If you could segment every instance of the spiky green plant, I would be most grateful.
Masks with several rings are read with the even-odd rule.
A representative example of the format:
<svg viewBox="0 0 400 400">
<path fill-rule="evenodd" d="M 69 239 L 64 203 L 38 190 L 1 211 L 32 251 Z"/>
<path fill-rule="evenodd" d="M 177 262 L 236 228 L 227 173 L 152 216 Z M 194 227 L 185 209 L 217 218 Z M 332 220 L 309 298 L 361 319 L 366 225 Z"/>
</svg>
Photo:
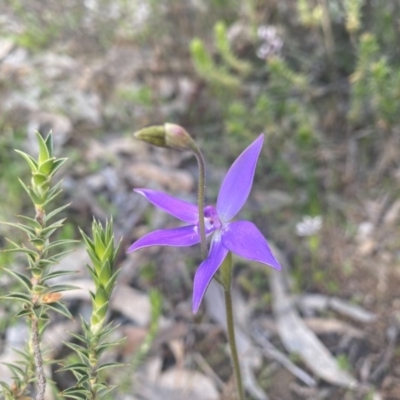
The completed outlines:
<svg viewBox="0 0 400 400">
<path fill-rule="evenodd" d="M 92 400 L 101 398 L 114 388 L 101 380 L 99 376 L 100 371 L 121 365 L 119 363 L 111 362 L 102 364 L 99 360 L 102 353 L 119 343 L 119 341 L 112 341 L 106 342 L 106 337 L 116 328 L 111 324 L 106 324 L 110 298 L 115 285 L 119 270 L 113 270 L 115 259 L 120 245 L 115 245 L 112 220 L 106 223 L 104 229 L 100 223 L 94 220 L 92 226 L 92 239 L 81 230 L 82 237 L 85 243 L 87 252 L 91 260 L 92 265 L 87 267 L 95 285 L 95 291 L 91 293 L 93 311 L 89 322 L 82 319 L 82 334 L 73 334 L 80 344 L 67 343 L 67 345 L 76 352 L 79 358 L 79 362 L 68 365 L 62 370 L 72 372 L 77 380 L 76 385 L 64 391 L 61 396 L 69 398 Z"/>
<path fill-rule="evenodd" d="M 228 66 L 241 75 L 246 76 L 252 71 L 252 67 L 250 63 L 246 61 L 239 59 L 234 53 L 231 48 L 231 44 L 229 43 L 226 26 L 221 20 L 215 24 L 214 29 L 214 38 L 216 47 L 223 60 L 226 64 Z"/>
<path fill-rule="evenodd" d="M 61 192 L 61 181 L 52 186 L 51 181 L 55 174 L 65 162 L 67 158 L 56 158 L 53 153 L 53 145 L 51 132 L 45 139 L 38 133 L 36 134 L 39 151 L 37 159 L 22 151 L 16 150 L 27 162 L 31 170 L 31 179 L 30 184 L 19 181 L 33 203 L 35 214 L 34 218 L 27 216 L 18 216 L 24 223 L 1 222 L 23 231 L 28 237 L 29 245 L 21 244 L 8 240 L 11 247 L 5 251 L 11 253 L 18 253 L 26 255 L 27 265 L 25 272 L 3 266 L 2 271 L 7 272 L 19 281 L 23 290 L 11 292 L 3 296 L 3 300 L 21 303 L 21 308 L 16 317 L 24 317 L 29 322 L 31 336 L 29 344 L 25 351 L 20 352 L 22 358 L 17 365 L 9 365 L 13 379 L 12 385 L 0 381 L 3 396 L 7 399 L 18 399 L 26 397 L 32 388 L 32 383 L 35 383 L 36 400 L 41 400 L 45 397 L 46 379 L 43 367 L 43 358 L 40 340 L 49 319 L 49 311 L 53 310 L 70 318 L 69 310 L 60 302 L 61 292 L 72 288 L 67 285 L 49 283 L 50 279 L 71 273 L 68 271 L 52 271 L 52 267 L 60 261 L 69 251 L 64 249 L 72 240 L 51 240 L 52 235 L 63 226 L 64 219 L 54 220 L 56 216 L 69 205 L 65 205 L 47 213 L 47 208 Z"/>
<path fill-rule="evenodd" d="M 190 45 L 190 49 L 193 62 L 197 72 L 202 78 L 213 85 L 216 89 L 231 90 L 235 90 L 240 87 L 241 81 L 230 69 L 242 76 L 248 75 L 252 69 L 250 64 L 245 61 L 239 59 L 233 52 L 227 37 L 226 28 L 225 24 L 221 20 L 214 26 L 214 42 L 219 54 L 224 62 L 219 65 L 214 61 L 212 56 L 206 47 L 203 41 L 198 38 L 193 39 Z"/>
<path fill-rule="evenodd" d="M 363 5 L 364 1 L 362 0 L 345 0 L 343 4 L 345 9 L 346 17 L 346 28 L 349 33 L 353 34 L 359 31 L 361 27 L 361 9 Z"/>
<path fill-rule="evenodd" d="M 388 57 L 382 54 L 377 38 L 373 33 L 366 33 L 361 36 L 358 48 L 358 61 L 354 72 L 351 77 L 351 98 L 350 121 L 357 122 L 362 119 L 372 118 L 375 123 L 386 128 L 390 128 L 393 125 L 397 124 L 400 110 L 399 102 L 400 96 L 400 74 L 398 66 L 393 62 L 389 62 Z"/>
</svg>

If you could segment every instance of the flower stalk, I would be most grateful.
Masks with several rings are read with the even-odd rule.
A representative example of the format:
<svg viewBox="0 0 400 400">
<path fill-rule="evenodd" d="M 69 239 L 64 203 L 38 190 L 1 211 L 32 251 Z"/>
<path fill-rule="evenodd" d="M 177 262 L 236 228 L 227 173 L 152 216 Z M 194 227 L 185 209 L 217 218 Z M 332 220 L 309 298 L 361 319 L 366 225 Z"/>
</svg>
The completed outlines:
<svg viewBox="0 0 400 400">
<path fill-rule="evenodd" d="M 199 216 L 204 215 L 205 197 L 205 164 L 203 156 L 199 148 L 197 147 L 194 153 L 196 157 L 198 165 L 199 172 L 198 189 L 198 210 Z M 203 260 L 207 258 L 208 251 L 207 246 L 207 242 L 205 228 L 205 223 L 204 218 L 199 218 L 199 224 L 201 251 L 201 256 Z"/>
<path fill-rule="evenodd" d="M 235 329 L 231 291 L 232 265 L 232 253 L 229 251 L 220 268 L 220 280 L 224 290 L 226 317 L 228 340 L 230 347 L 231 357 L 234 374 L 238 400 L 244 400 L 244 393 L 241 373 L 241 369 L 237 349 L 235 333 Z"/>
</svg>

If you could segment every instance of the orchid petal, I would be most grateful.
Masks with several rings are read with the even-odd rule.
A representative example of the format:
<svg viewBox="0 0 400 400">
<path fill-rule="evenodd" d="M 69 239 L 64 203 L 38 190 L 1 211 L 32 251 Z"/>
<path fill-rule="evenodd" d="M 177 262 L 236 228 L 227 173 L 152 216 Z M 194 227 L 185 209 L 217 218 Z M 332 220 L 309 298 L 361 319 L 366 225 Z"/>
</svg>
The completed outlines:
<svg viewBox="0 0 400 400">
<path fill-rule="evenodd" d="M 257 161 L 263 144 L 264 136 L 262 133 L 256 140 L 245 149 L 232 165 L 226 175 L 220 189 L 216 206 L 219 216 L 223 222 L 228 222 L 237 214 L 244 204 L 247 199 L 250 192 L 253 181 Z"/>
<path fill-rule="evenodd" d="M 195 205 L 179 199 L 173 197 L 163 192 L 147 189 L 138 188 L 134 190 L 136 192 L 144 196 L 149 201 L 157 207 L 163 210 L 177 218 L 185 222 L 196 224 L 198 221 L 198 207 Z"/>
<path fill-rule="evenodd" d="M 197 226 L 191 225 L 177 228 L 157 230 L 149 233 L 141 238 L 131 245 L 127 251 L 129 253 L 145 247 L 154 246 L 174 246 L 178 247 L 191 246 L 200 242 L 200 237 L 197 230 Z"/>
<path fill-rule="evenodd" d="M 262 234 L 252 222 L 248 221 L 236 221 L 225 225 L 225 228 L 222 234 L 222 244 L 228 249 L 239 256 L 266 264 L 278 270 L 282 269 L 279 263 L 272 253 L 266 240 Z"/>
<path fill-rule="evenodd" d="M 196 272 L 194 279 L 193 294 L 193 313 L 196 313 L 198 310 L 203 297 L 210 282 L 212 278 L 216 272 L 227 255 L 228 251 L 221 243 L 221 238 L 215 234 L 211 243 L 211 246 L 208 258 L 203 261 L 200 265 Z"/>
</svg>

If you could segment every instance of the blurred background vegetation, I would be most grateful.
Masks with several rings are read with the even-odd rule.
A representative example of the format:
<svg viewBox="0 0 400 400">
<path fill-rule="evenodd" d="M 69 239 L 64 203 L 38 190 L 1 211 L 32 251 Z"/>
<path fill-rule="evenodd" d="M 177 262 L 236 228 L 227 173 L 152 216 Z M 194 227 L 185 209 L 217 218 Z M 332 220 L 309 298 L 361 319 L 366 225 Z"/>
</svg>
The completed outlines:
<svg viewBox="0 0 400 400">
<path fill-rule="evenodd" d="M 78 236 L 74 222 L 90 226 L 92 213 L 125 217 L 122 211 L 133 186 L 125 179 L 116 196 L 112 186 L 92 191 L 97 203 L 80 207 L 78 195 L 82 178 L 108 168 L 116 170 L 136 160 L 120 150 L 113 151 L 110 144 L 114 138 L 131 138 L 131 133 L 146 125 L 172 122 L 181 124 L 200 142 L 208 162 L 209 176 L 208 198 L 214 200 L 223 173 L 240 151 L 261 132 L 265 132 L 266 140 L 256 175 L 256 182 L 247 211 L 267 235 L 290 257 L 294 291 L 313 291 L 344 297 L 380 312 L 391 305 L 395 297 L 399 260 L 400 120 L 400 3 L 396 0 L 212 0 L 208 1 L 150 0 L 70 0 L 61 2 L 53 0 L 1 0 L 0 10 L 0 220 L 11 219 L 29 204 L 16 178 L 28 173 L 12 149 L 30 147 L 35 129 L 45 134 L 53 128 L 58 153 L 70 158 L 69 167 L 63 171 L 65 199 L 74 201 L 64 233 L 65 237 Z M 265 285 L 259 283 L 257 272 L 241 271 L 238 283 L 247 295 L 262 298 L 268 304 Z M 315 232 L 305 233 L 298 228 L 305 216 L 322 217 L 322 223 Z M 137 236 L 132 225 L 121 228 L 127 244 Z M 139 284 L 144 288 L 155 279 L 150 265 Z M 93 156 L 93 143 L 106 143 L 101 156 Z M 179 167 L 195 171 L 191 160 L 179 159 Z M 0 246 L 9 231 L 0 225 Z M 0 255 L 0 264 L 9 262 L 5 255 Z M 151 220 L 151 214 L 144 214 L 145 220 Z"/>
</svg>

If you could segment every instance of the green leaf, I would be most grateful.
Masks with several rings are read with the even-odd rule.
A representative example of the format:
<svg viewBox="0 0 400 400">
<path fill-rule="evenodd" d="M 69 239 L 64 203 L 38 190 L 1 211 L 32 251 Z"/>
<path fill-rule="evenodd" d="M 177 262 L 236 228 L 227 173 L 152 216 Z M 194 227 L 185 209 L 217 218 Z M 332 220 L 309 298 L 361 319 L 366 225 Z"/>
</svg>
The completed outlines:
<svg viewBox="0 0 400 400">
<path fill-rule="evenodd" d="M 4 272 L 5 271 L 13 276 L 19 280 L 25 287 L 28 291 L 31 291 L 32 287 L 32 284 L 29 278 L 25 275 L 17 271 L 14 271 L 10 269 L 6 268 L 4 268 Z"/>
<path fill-rule="evenodd" d="M 39 259 L 39 260 L 30 264 L 29 269 L 32 273 L 32 274 L 36 276 L 43 275 L 46 269 L 55 264 L 53 263 L 55 262 L 51 262 L 51 260 L 45 259 Z"/>
<path fill-rule="evenodd" d="M 21 246 L 7 238 L 6 237 L 7 242 L 14 246 L 14 247 L 15 248 L 2 250 L 3 252 L 7 252 L 12 253 L 19 252 L 24 253 L 28 255 L 34 260 L 37 260 L 35 259 L 39 258 L 39 254 L 33 250 L 29 249 L 25 247 Z"/>
<path fill-rule="evenodd" d="M 46 240 L 50 238 L 50 236 L 58 229 L 56 228 L 52 229 L 50 229 L 46 230 L 46 233 L 45 234 L 41 234 L 43 238 L 44 239 Z"/>
<path fill-rule="evenodd" d="M 45 206 L 53 201 L 62 191 L 62 189 L 60 189 L 50 196 L 47 197 L 45 201 L 44 200 L 42 204 L 40 205 Z"/>
<path fill-rule="evenodd" d="M 105 396 L 107 394 L 113 390 L 117 387 L 116 385 L 108 386 L 107 386 L 103 384 L 98 385 L 104 386 L 97 392 L 99 398 L 101 398 Z M 99 392 L 100 390 L 100 394 Z"/>
<path fill-rule="evenodd" d="M 39 221 L 38 223 L 36 219 L 28 217 L 28 216 L 21 215 L 17 215 L 18 218 L 25 219 L 25 220 L 30 222 L 33 226 L 33 228 L 38 230 L 42 229 L 42 225 L 40 225 Z"/>
<path fill-rule="evenodd" d="M 103 242 L 101 233 L 100 229 L 95 229 L 93 232 L 95 248 L 95 252 L 99 259 L 102 260 L 106 249 L 105 243 Z"/>
<path fill-rule="evenodd" d="M 12 348 L 13 352 L 17 353 L 23 360 L 21 361 L 16 361 L 16 363 L 18 363 L 22 365 L 26 365 L 27 363 L 29 364 L 32 360 L 31 355 L 28 351 L 28 348 L 26 347 L 23 349 Z"/>
<path fill-rule="evenodd" d="M 87 254 L 89 255 L 90 259 L 91 260 L 95 271 L 96 271 L 100 268 L 101 268 L 102 263 L 100 261 L 97 257 L 94 251 L 93 252 L 90 248 L 86 248 Z M 97 272 L 96 273 L 97 275 Z"/>
<path fill-rule="evenodd" d="M 73 363 L 75 364 L 71 364 L 60 369 L 59 371 L 66 371 L 73 370 L 73 369 L 86 371 L 89 367 L 90 368 L 89 366 L 83 363 Z"/>
<path fill-rule="evenodd" d="M 42 173 L 36 172 L 32 174 L 32 179 L 34 184 L 38 186 L 41 186 L 47 183 L 48 184 L 49 182 L 48 177 Z"/>
<path fill-rule="evenodd" d="M 4 362 L 1 364 L 5 365 L 11 370 L 15 377 L 20 377 L 25 375 L 25 371 L 21 368 L 16 365 L 11 363 Z"/>
<path fill-rule="evenodd" d="M 58 394 L 61 395 L 59 396 L 71 398 L 79 400 L 85 400 L 89 399 L 90 393 L 89 391 L 85 389 L 80 389 L 70 388 Z"/>
<path fill-rule="evenodd" d="M 64 342 L 65 345 L 73 350 L 81 357 L 83 356 L 83 357 L 87 359 L 87 360 L 89 364 L 89 360 L 87 356 L 88 350 L 84 347 L 80 345 L 73 343 L 68 342 Z"/>
<path fill-rule="evenodd" d="M 105 369 L 111 368 L 122 367 L 126 365 L 122 363 L 112 362 L 108 362 L 103 364 L 95 370 L 98 372 Z"/>
<path fill-rule="evenodd" d="M 54 293 L 71 290 L 79 289 L 79 287 L 72 285 L 55 285 L 50 287 L 44 292 L 49 293 Z"/>
<path fill-rule="evenodd" d="M 112 239 L 108 242 L 107 248 L 106 248 L 103 256 L 103 260 L 108 260 L 111 264 L 113 260 L 114 243 Z"/>
<path fill-rule="evenodd" d="M 71 244 L 75 244 L 80 242 L 80 240 L 70 239 L 62 239 L 54 241 L 52 243 L 47 246 L 46 247 L 46 251 L 50 250 L 58 246 L 66 246 Z"/>
<path fill-rule="evenodd" d="M 48 274 L 42 278 L 42 283 L 46 282 L 48 280 L 62 276 L 68 275 L 72 275 L 73 273 L 77 273 L 78 271 L 60 270 L 59 271 L 55 271 Z"/>
<path fill-rule="evenodd" d="M 59 191 L 62 190 L 62 180 L 60 180 L 52 186 L 49 190 L 48 195 L 50 196 L 55 195 L 53 194 Z"/>
<path fill-rule="evenodd" d="M 47 148 L 46 141 L 45 141 L 40 133 L 36 131 L 37 143 L 38 141 L 39 149 L 39 154 L 38 161 L 39 165 L 43 163 L 49 159 L 50 157 L 49 149 Z"/>
<path fill-rule="evenodd" d="M 85 353 L 82 351 L 79 352 L 75 350 L 80 358 L 84 363 L 86 363 L 90 364 L 89 356 Z"/>
<path fill-rule="evenodd" d="M 38 196 L 34 191 L 32 188 L 26 186 L 24 182 L 19 178 L 18 179 L 18 180 L 23 188 L 27 193 L 30 198 L 34 204 L 41 204 L 42 200 L 41 196 Z"/>
<path fill-rule="evenodd" d="M 94 270 L 90 265 L 86 264 L 86 268 L 87 268 L 94 282 L 96 287 L 100 285 L 100 282 L 95 271 Z"/>
<path fill-rule="evenodd" d="M 27 154 L 19 150 L 15 150 L 15 152 L 16 152 L 22 156 L 28 163 L 30 167 L 32 172 L 36 172 L 38 168 L 38 164 L 34 158 Z"/>
<path fill-rule="evenodd" d="M 68 318 L 72 318 L 72 315 L 68 309 L 65 305 L 59 302 L 55 302 L 57 303 L 52 303 L 45 305 L 49 308 L 62 315 L 63 315 Z"/>
<path fill-rule="evenodd" d="M 29 309 L 23 309 L 16 314 L 16 318 L 25 317 L 30 317 L 32 315 L 32 311 Z"/>
<path fill-rule="evenodd" d="M 103 287 L 106 287 L 109 280 L 111 276 L 111 268 L 109 263 L 105 261 L 100 270 L 101 271 L 97 271 L 98 275 L 98 277 Z"/>
<path fill-rule="evenodd" d="M 33 245 L 36 248 L 41 250 L 44 247 L 45 241 L 44 239 L 37 238 L 34 238 L 30 239 L 30 241 Z"/>
<path fill-rule="evenodd" d="M 121 237 L 119 241 L 115 247 L 114 252 L 114 257 L 113 261 L 114 263 L 117 254 L 118 254 L 122 241 L 123 237 Z"/>
<path fill-rule="evenodd" d="M 52 172 L 51 175 L 53 176 L 59 169 L 68 159 L 66 158 L 60 158 L 54 161 Z"/>
<path fill-rule="evenodd" d="M 46 233 L 48 231 L 62 227 L 64 223 L 66 220 L 66 218 L 61 218 L 63 219 L 58 220 L 50 225 L 49 224 L 46 228 L 42 229 L 42 233 Z"/>
<path fill-rule="evenodd" d="M 86 338 L 89 339 L 90 339 L 91 335 L 90 324 L 87 320 L 86 322 L 81 316 L 81 320 L 82 328 L 84 332 Z"/>
<path fill-rule="evenodd" d="M 119 328 L 120 324 L 118 324 L 114 325 L 113 322 L 111 322 L 104 326 L 102 331 L 103 335 L 101 336 L 105 336 L 115 331 Z"/>
<path fill-rule="evenodd" d="M 47 136 L 45 140 L 44 139 L 49 155 L 52 156 L 53 156 L 53 134 L 51 129 Z"/>
<path fill-rule="evenodd" d="M 29 189 L 27 185 L 26 187 L 26 184 L 19 178 L 18 177 L 19 182 L 28 195 L 30 197 L 31 197 L 31 193 L 30 188 Z"/>
<path fill-rule="evenodd" d="M 109 297 L 109 293 L 106 292 L 103 287 L 99 286 L 101 287 L 96 288 L 95 296 L 96 312 L 98 314 L 102 315 L 102 317 L 105 317 L 108 307 Z"/>
<path fill-rule="evenodd" d="M 0 221 L 0 223 L 17 228 L 27 233 L 30 238 L 37 235 L 36 234 L 35 229 L 27 225 L 26 225 L 19 223 L 14 223 L 2 221 Z"/>
<path fill-rule="evenodd" d="M 62 227 L 66 219 L 65 218 L 61 220 L 60 220 L 41 230 L 40 235 L 41 238 L 47 239 L 58 229 Z"/>
<path fill-rule="evenodd" d="M 51 158 L 50 158 L 46 161 L 43 163 L 39 165 L 39 172 L 44 175 L 46 175 L 48 179 L 50 179 L 53 169 L 54 161 L 56 161 L 56 159 L 57 158 L 53 157 Z"/>
<path fill-rule="evenodd" d="M 87 248 L 88 249 L 92 250 L 94 253 L 95 249 L 94 244 L 90 238 L 79 228 L 79 230 Z"/>
<path fill-rule="evenodd" d="M 0 381 L 0 386 L 1 386 L 5 389 L 10 392 L 12 392 L 10 387 L 6 382 L 2 381 Z"/>
<path fill-rule="evenodd" d="M 45 220 L 47 222 L 53 217 L 65 209 L 70 206 L 71 203 L 69 203 L 65 205 L 58 208 L 54 210 L 48 214 L 46 215 Z"/>
<path fill-rule="evenodd" d="M 39 334 L 41 338 L 41 334 L 42 335 L 49 325 L 51 321 L 49 320 L 45 322 L 41 324 L 41 325 L 39 329 Z M 52 362 L 55 363 L 55 362 L 56 361 Z"/>
<path fill-rule="evenodd" d="M 96 347 L 95 349 L 99 357 L 104 351 L 105 351 L 121 344 L 126 340 L 123 338 L 121 338 L 121 339 L 109 342 L 106 342 L 101 344 L 97 346 Z"/>
<path fill-rule="evenodd" d="M 85 343 L 87 342 L 87 338 L 84 336 L 80 334 L 73 332 L 69 332 L 70 335 L 75 338 L 81 342 Z"/>
<path fill-rule="evenodd" d="M 120 272 L 120 269 L 119 269 L 114 272 L 114 273 L 109 279 L 109 281 L 106 286 L 106 290 L 110 293 L 111 293 L 115 285 L 116 281 L 117 278 Z"/>
<path fill-rule="evenodd" d="M 70 249 L 56 254 L 51 257 L 50 256 L 50 261 L 55 264 L 56 264 L 63 258 L 67 255 L 72 253 L 74 250 L 72 249 Z"/>
<path fill-rule="evenodd" d="M 43 294 L 47 291 L 48 287 L 45 285 L 40 284 L 36 284 L 34 288 L 34 293 L 37 294 Z"/>
<path fill-rule="evenodd" d="M 87 372 L 83 373 L 81 377 L 79 379 L 76 384 L 77 386 L 81 386 L 82 385 L 88 381 L 89 381 L 90 377 L 90 376 Z"/>
<path fill-rule="evenodd" d="M 43 174 L 48 177 L 49 175 L 52 171 L 53 165 L 54 165 L 55 157 L 52 157 L 47 160 L 39 165 L 39 172 Z"/>
<path fill-rule="evenodd" d="M 3 296 L 2 297 L 9 300 L 14 300 L 19 301 L 32 305 L 32 302 L 30 296 L 22 293 L 11 293 Z"/>
</svg>

